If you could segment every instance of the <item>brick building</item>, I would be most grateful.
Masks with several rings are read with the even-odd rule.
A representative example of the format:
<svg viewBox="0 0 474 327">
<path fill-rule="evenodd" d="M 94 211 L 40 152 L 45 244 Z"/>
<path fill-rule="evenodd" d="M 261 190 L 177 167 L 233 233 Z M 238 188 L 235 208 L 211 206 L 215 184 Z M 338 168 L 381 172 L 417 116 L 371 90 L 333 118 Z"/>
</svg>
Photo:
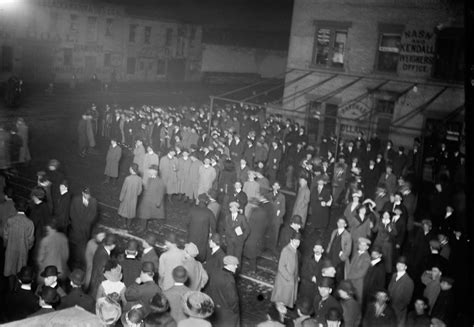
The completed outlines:
<svg viewBox="0 0 474 327">
<path fill-rule="evenodd" d="M 39 0 L 35 1 L 3 1 L 0 7 L 0 80 L 4 80 L 13 74 L 20 75 L 26 82 L 69 81 L 74 74 L 81 80 L 89 79 L 94 73 L 102 80 L 109 81 L 114 73 L 119 80 L 149 81 L 166 80 L 195 80 L 200 78 L 201 46 L 201 27 L 194 25 L 154 18 L 149 14 L 138 12 L 132 12 L 124 6 L 105 5 L 92 1 L 56 0 Z"/>
<path fill-rule="evenodd" d="M 307 124 L 308 130 L 313 138 L 320 139 L 322 135 L 336 135 L 341 138 L 353 138 L 359 130 L 364 132 L 366 137 L 371 137 L 376 133 L 382 140 L 395 139 L 397 144 L 412 147 L 414 137 L 420 137 L 432 143 L 439 139 L 455 140 L 462 137 L 464 126 L 464 49 L 463 6 L 461 1 L 418 0 L 295 0 L 292 23 L 285 89 L 281 107 L 292 110 L 294 115 Z"/>
</svg>

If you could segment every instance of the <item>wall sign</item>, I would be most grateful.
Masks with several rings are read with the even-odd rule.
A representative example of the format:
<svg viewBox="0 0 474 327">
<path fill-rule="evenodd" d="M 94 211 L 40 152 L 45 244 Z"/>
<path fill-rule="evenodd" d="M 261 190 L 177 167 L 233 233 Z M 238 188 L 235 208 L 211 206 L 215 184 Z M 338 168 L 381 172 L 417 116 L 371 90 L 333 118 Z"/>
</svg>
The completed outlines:
<svg viewBox="0 0 474 327">
<path fill-rule="evenodd" d="M 405 73 L 420 75 L 430 75 L 432 66 L 434 62 L 435 48 L 435 36 L 434 32 L 422 30 L 408 30 L 403 33 L 402 42 L 400 46 L 399 69 Z"/>
</svg>

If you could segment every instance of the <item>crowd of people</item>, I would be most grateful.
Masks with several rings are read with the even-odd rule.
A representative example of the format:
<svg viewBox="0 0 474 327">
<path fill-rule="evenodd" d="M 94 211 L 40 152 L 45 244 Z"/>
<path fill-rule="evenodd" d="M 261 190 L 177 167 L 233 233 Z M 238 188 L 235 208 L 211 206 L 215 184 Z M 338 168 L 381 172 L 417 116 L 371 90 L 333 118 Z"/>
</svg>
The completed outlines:
<svg viewBox="0 0 474 327">
<path fill-rule="evenodd" d="M 408 152 L 389 141 L 383 142 L 375 135 L 367 140 L 361 131 L 356 138 L 341 140 L 332 135 L 323 136 L 319 145 L 310 142 L 303 126 L 279 115 L 265 116 L 264 109 L 247 106 L 228 105 L 223 107 L 165 107 L 144 106 L 126 109 L 107 106 L 100 113 L 94 105 L 82 115 L 78 127 L 79 156 L 87 157 L 101 137 L 110 143 L 106 156 L 104 184 L 117 184 L 120 176 L 120 165 L 126 155 L 132 156 L 132 163 L 121 187 L 117 220 L 130 231 L 135 228 L 133 222 L 138 221 L 136 232 L 146 234 L 141 248 L 136 240 L 130 240 L 125 249 L 118 249 L 115 234 L 92 233 L 97 217 L 97 203 L 87 186 L 74 198 L 69 193 L 69 186 L 57 160 L 51 160 L 46 170 L 38 173 L 38 186 L 33 189 L 29 203 L 19 199 L 13 203 L 11 189 L 6 186 L 0 210 L 5 251 L 4 273 L 12 296 L 5 305 L 13 305 L 3 319 L 12 320 L 77 305 L 97 314 L 102 320 L 112 325 L 122 316 L 122 325 L 240 326 L 240 306 L 236 280 L 244 262 L 248 262 L 250 271 L 258 271 L 257 259 L 265 253 L 279 259 L 267 319 L 261 326 L 428 326 L 450 326 L 457 321 L 455 290 L 467 271 L 459 269 L 469 241 L 465 234 L 465 161 L 461 149 L 442 142 L 432 160 L 433 190 L 423 185 L 423 166 L 420 141 L 416 139 Z M 189 212 L 185 220 L 188 240 L 182 249 L 173 232 L 165 236 L 165 253 L 157 253 L 154 247 L 157 239 L 147 226 L 150 219 L 167 220 L 166 205 L 176 202 L 188 203 Z M 301 242 L 311 245 L 312 253 L 300 255 L 298 249 Z M 420 189 L 430 196 L 427 208 L 421 205 Z M 21 305 L 28 295 L 33 306 Z M 331 220 L 336 220 L 336 228 L 332 230 Z"/>
</svg>

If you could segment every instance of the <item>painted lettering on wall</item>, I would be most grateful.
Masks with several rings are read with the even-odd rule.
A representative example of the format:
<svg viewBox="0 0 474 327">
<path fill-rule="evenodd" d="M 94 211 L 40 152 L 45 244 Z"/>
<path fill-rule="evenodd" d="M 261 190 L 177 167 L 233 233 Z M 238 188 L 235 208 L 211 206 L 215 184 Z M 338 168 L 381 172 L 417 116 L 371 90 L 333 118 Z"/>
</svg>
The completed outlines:
<svg viewBox="0 0 474 327">
<path fill-rule="evenodd" d="M 123 11 L 121 7 L 115 6 L 108 6 L 98 5 L 91 3 L 82 3 L 74 1 L 62 0 L 37 0 L 36 4 L 41 6 L 50 7 L 67 10 L 71 10 L 80 12 L 88 14 L 92 14 L 100 16 L 123 16 Z"/>
<path fill-rule="evenodd" d="M 408 30 L 403 33 L 402 42 L 400 46 L 399 67 L 403 72 L 415 74 L 428 75 L 431 73 L 431 69 L 434 62 L 435 48 L 435 36 L 434 32 L 419 30 Z"/>
<path fill-rule="evenodd" d="M 352 103 L 343 107 L 339 108 L 338 112 L 341 117 L 355 119 L 353 118 L 358 118 L 367 114 L 370 110 L 370 108 L 366 105 L 360 102 L 355 102 L 357 103 Z"/>
</svg>

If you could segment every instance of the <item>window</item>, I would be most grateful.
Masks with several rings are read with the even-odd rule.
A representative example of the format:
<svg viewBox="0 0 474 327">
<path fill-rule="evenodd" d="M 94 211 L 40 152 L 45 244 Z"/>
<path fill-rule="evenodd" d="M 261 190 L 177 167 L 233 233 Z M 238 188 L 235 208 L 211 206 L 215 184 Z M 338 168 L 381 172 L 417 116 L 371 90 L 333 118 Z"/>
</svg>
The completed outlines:
<svg viewBox="0 0 474 327">
<path fill-rule="evenodd" d="M 315 65 L 330 68 L 343 68 L 344 66 L 347 44 L 348 30 L 352 24 L 348 22 L 318 21 L 315 22 L 316 28 L 316 33 L 314 43 L 313 56 L 312 63 Z"/>
<path fill-rule="evenodd" d="M 65 48 L 63 51 L 63 65 L 66 66 L 72 66 L 73 62 L 73 55 L 72 48 Z"/>
<path fill-rule="evenodd" d="M 0 71 L 3 72 L 11 72 L 13 68 L 13 48 L 10 46 L 2 46 L 0 56 L 1 54 L 0 61 Z"/>
<path fill-rule="evenodd" d="M 87 19 L 87 40 L 90 41 L 95 41 L 97 38 L 97 17 L 89 16 Z"/>
<path fill-rule="evenodd" d="M 112 32 L 114 20 L 110 18 L 108 18 L 106 19 L 105 36 L 110 37 L 112 36 Z"/>
<path fill-rule="evenodd" d="M 397 72 L 402 34 L 404 27 L 400 25 L 386 24 L 379 24 L 379 35 L 376 59 L 376 70 L 383 72 L 397 73 Z"/>
<path fill-rule="evenodd" d="M 135 73 L 136 65 L 136 58 L 132 57 L 128 57 L 130 58 L 127 58 L 127 74 L 133 74 Z"/>
<path fill-rule="evenodd" d="M 79 29 L 78 26 L 79 16 L 75 14 L 71 14 L 70 17 L 70 25 L 69 29 L 71 33 L 77 33 Z"/>
<path fill-rule="evenodd" d="M 379 113 L 393 115 L 394 111 L 394 105 L 395 105 L 394 101 L 390 100 L 378 99 L 376 101 L 376 112 Z"/>
<path fill-rule="evenodd" d="M 129 42 L 135 42 L 136 36 L 136 32 L 138 25 L 136 24 L 130 24 L 129 29 Z"/>
<path fill-rule="evenodd" d="M 149 26 L 145 26 L 144 33 L 144 43 L 146 44 L 150 44 L 151 32 L 151 27 Z"/>
<path fill-rule="evenodd" d="M 164 75 L 166 71 L 165 70 L 166 66 L 165 65 L 165 60 L 161 59 L 158 59 L 157 62 L 157 75 Z"/>
<path fill-rule="evenodd" d="M 173 29 L 169 28 L 167 30 L 166 28 L 166 33 L 165 44 L 166 46 L 170 46 L 172 43 Z"/>
<path fill-rule="evenodd" d="M 105 53 L 104 54 L 104 66 L 106 67 L 110 67 L 111 65 L 111 53 L 107 52 Z"/>
<path fill-rule="evenodd" d="M 433 77 L 448 80 L 463 80 L 464 76 L 465 61 L 464 52 L 464 34 L 462 28 L 446 28 L 438 33 L 436 41 L 435 59 L 435 63 Z"/>
</svg>

